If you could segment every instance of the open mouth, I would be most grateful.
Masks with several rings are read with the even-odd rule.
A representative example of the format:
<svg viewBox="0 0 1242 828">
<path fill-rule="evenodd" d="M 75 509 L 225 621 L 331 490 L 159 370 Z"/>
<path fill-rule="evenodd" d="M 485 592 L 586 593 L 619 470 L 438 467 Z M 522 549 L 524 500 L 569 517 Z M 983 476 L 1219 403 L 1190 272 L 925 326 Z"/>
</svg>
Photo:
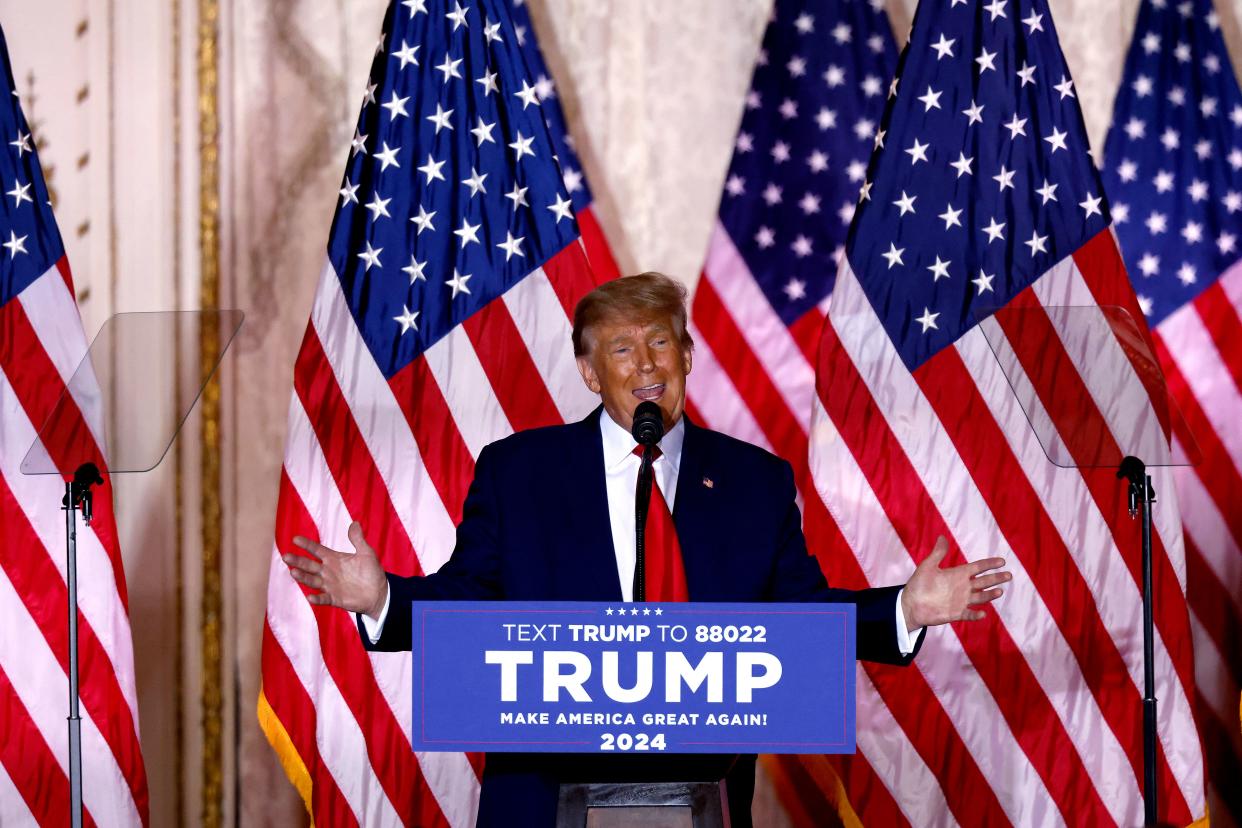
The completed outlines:
<svg viewBox="0 0 1242 828">
<path fill-rule="evenodd" d="M 665 389 L 665 384 L 659 383 L 635 389 L 631 392 L 641 400 L 648 401 L 658 400 L 662 395 Z"/>
</svg>

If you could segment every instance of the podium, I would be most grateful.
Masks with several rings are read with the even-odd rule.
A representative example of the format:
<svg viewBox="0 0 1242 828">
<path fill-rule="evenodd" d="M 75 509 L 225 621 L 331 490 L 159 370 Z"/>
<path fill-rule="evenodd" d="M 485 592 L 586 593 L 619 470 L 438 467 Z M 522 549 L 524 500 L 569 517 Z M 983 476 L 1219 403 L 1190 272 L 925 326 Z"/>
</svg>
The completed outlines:
<svg viewBox="0 0 1242 828">
<path fill-rule="evenodd" d="M 726 786 L 723 780 L 715 782 L 624 783 L 561 783 L 556 828 L 617 828 L 640 825 L 650 828 L 727 828 L 730 824 Z"/>
<path fill-rule="evenodd" d="M 103 483 L 103 474 L 149 472 L 162 460 L 243 322 L 243 313 L 237 309 L 115 314 L 104 323 L 21 462 L 20 472 L 29 475 L 58 475 L 66 481 L 61 507 L 66 517 L 67 601 L 69 662 L 68 771 L 70 786 L 70 824 L 76 828 L 82 824 L 81 723 L 78 694 L 77 562 L 76 558 L 77 512 L 81 511 L 88 530 L 93 518 L 93 487 Z M 184 370 L 176 355 L 194 353 L 198 362 Z"/>
<path fill-rule="evenodd" d="M 1148 468 L 1197 465 L 1201 455 L 1192 438 L 1185 442 L 1173 438 L 1174 424 L 1185 425 L 1174 401 L 1169 395 L 1145 325 L 1121 307 L 1105 305 L 1035 306 L 992 308 L 978 325 L 1049 462 L 1061 468 L 1112 469 L 1127 488 L 1130 517 L 1141 520 L 1142 620 L 1144 654 L 1143 789 L 1146 826 L 1157 824 L 1156 713 L 1152 595 L 1152 510 L 1157 501 Z M 1189 428 L 1177 428 L 1180 433 L 1189 434 Z"/>
<path fill-rule="evenodd" d="M 412 745 L 415 751 L 486 751 L 492 777 L 537 793 L 541 818 L 572 826 L 645 825 L 722 826 L 730 824 L 729 787 L 734 790 L 736 808 L 753 784 L 753 753 L 854 753 L 856 607 L 852 604 L 415 601 L 412 606 Z"/>
</svg>

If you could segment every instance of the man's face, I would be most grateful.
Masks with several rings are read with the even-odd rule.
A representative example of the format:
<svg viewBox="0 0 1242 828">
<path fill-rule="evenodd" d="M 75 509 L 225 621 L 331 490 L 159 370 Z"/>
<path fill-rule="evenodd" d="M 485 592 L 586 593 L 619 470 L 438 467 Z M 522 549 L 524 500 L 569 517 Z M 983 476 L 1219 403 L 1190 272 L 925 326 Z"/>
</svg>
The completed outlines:
<svg viewBox="0 0 1242 828">
<path fill-rule="evenodd" d="M 661 316 L 645 321 L 623 320 L 599 323 L 586 332 L 589 349 L 588 354 L 576 359 L 587 387 L 601 396 L 604 408 L 612 419 L 628 431 L 632 428 L 634 411 L 641 402 L 651 400 L 661 408 L 666 429 L 672 427 L 682 415 L 685 401 L 685 381 L 692 364 L 691 351 L 683 348 L 673 329 L 671 317 Z"/>
</svg>

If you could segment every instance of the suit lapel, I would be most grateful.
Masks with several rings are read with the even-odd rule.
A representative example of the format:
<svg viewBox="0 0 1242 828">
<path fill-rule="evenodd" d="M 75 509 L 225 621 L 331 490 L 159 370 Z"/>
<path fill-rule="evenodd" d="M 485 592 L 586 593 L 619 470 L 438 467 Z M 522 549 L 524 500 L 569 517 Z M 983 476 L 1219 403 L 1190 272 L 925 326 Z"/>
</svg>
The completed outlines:
<svg viewBox="0 0 1242 828">
<path fill-rule="evenodd" d="M 599 422 L 602 405 L 574 426 L 571 452 L 564 465 L 569 475 L 564 491 L 571 526 L 566 552 L 574 559 L 566 562 L 570 571 L 581 571 L 590 580 L 589 589 L 584 588 L 581 594 L 600 600 L 621 600 L 622 594 L 618 573 L 607 500 L 602 439 Z"/>
<path fill-rule="evenodd" d="M 696 425 L 684 413 L 685 432 L 674 507 L 674 522 L 682 552 L 690 599 L 699 601 L 710 600 L 717 591 L 715 581 L 716 574 L 712 559 L 714 540 L 713 526 L 715 507 L 712 498 L 714 489 L 704 481 L 713 479 L 712 459 L 708 454 L 705 430 Z"/>
</svg>

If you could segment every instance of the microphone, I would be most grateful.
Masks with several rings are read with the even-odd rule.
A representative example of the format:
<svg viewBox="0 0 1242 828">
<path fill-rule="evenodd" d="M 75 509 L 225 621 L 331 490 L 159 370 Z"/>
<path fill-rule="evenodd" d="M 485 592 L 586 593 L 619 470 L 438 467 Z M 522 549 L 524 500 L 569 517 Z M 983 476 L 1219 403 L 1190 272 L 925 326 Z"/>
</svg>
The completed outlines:
<svg viewBox="0 0 1242 828">
<path fill-rule="evenodd" d="M 664 433 L 664 424 L 661 410 L 655 402 L 645 401 L 638 405 L 635 411 L 631 433 L 636 442 L 644 447 L 653 446 L 660 441 Z"/>
<path fill-rule="evenodd" d="M 636 520 L 635 533 L 635 567 L 633 587 L 634 601 L 645 601 L 645 525 L 649 507 L 652 478 L 652 464 L 656 445 L 665 433 L 662 413 L 658 405 L 651 401 L 644 401 L 635 409 L 631 433 L 636 442 L 644 447 L 637 483 L 635 509 Z"/>
</svg>

